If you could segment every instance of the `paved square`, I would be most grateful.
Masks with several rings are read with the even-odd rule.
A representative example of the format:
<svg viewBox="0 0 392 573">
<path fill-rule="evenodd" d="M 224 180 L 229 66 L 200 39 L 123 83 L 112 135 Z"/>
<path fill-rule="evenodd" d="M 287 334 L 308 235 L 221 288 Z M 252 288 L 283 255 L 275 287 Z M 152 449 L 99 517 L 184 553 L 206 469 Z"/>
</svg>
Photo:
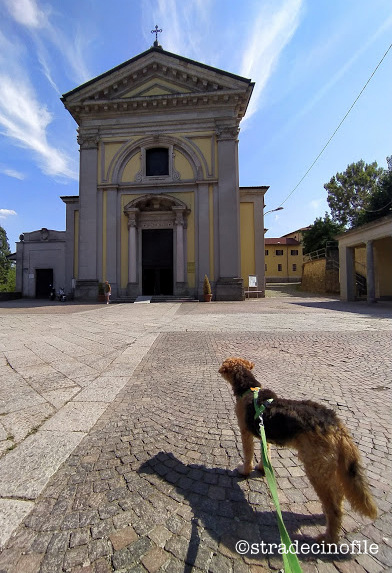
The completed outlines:
<svg viewBox="0 0 392 573">
<path fill-rule="evenodd" d="M 188 571 L 255 573 L 283 567 L 278 550 L 263 553 L 261 549 L 280 542 L 273 505 L 265 480 L 255 472 L 250 479 L 240 479 L 234 470 L 242 454 L 230 389 L 216 371 L 223 359 L 231 355 L 253 359 L 257 378 L 282 396 L 313 399 L 335 408 L 352 433 L 360 449 L 380 515 L 375 522 L 359 517 L 347 505 L 342 542 L 359 542 L 362 551 L 377 543 L 375 554 L 333 555 L 299 555 L 304 572 L 378 572 L 392 567 L 391 474 L 391 304 L 345 304 L 326 298 L 284 297 L 232 303 L 88 306 L 72 305 L 29 308 L 25 302 L 0 304 L 0 442 L 3 454 L 0 460 L 0 543 L 5 547 L 0 557 L 0 572 L 47 573 L 171 572 Z M 318 499 L 293 451 L 273 447 L 272 454 L 284 520 L 293 541 L 303 548 L 325 527 Z M 237 541 L 249 542 L 249 550 L 240 555 L 236 550 Z"/>
</svg>

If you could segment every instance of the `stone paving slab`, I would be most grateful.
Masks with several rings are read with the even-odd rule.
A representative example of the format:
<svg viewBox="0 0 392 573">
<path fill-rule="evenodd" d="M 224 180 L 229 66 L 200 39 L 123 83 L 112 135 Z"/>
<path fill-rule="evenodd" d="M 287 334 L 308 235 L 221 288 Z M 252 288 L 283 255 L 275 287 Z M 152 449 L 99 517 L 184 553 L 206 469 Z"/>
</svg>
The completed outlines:
<svg viewBox="0 0 392 573">
<path fill-rule="evenodd" d="M 0 529 L 0 544 L 2 548 L 6 542 L 7 542 L 13 532 L 24 518 L 31 512 L 34 507 L 34 503 L 31 501 L 26 501 L 10 499 L 0 499 L 0 512 L 1 516 Z"/>
<path fill-rule="evenodd" d="M 43 431 L 30 436 L 16 449 L 10 452 L 1 460 L 0 469 L 0 498 L 22 498 L 26 500 L 33 500 L 37 498 L 52 476 L 84 437 L 86 433 L 60 430 L 51 432 Z"/>
<path fill-rule="evenodd" d="M 66 404 L 43 425 L 41 429 L 44 431 L 54 431 L 66 433 L 69 432 L 88 432 L 100 417 L 107 407 L 109 402 L 103 402 L 97 397 L 95 401 L 83 402 L 79 402 L 72 400 Z"/>
<path fill-rule="evenodd" d="M 75 398 L 74 402 L 104 402 L 108 403 L 112 402 L 118 393 L 125 385 L 129 381 L 129 376 L 122 376 L 104 375 L 97 378 L 87 387 L 81 391 L 79 393 Z"/>
<path fill-rule="evenodd" d="M 31 439 L 53 432 L 44 428 L 69 408 L 111 402 L 93 426 L 83 432 L 73 432 L 82 438 L 42 489 L 40 485 L 23 499 L 15 499 L 20 491 L 7 485 L 1 502 L 35 503 L 31 512 L 16 519 L 13 526 L 24 520 L 11 537 L 8 529 L 1 539 L 6 548 L 0 556 L 0 572 L 49 573 L 68 571 L 73 573 L 210 571 L 235 573 L 277 570 L 283 566 L 279 553 L 238 555 L 235 546 L 240 539 L 253 543 L 279 543 L 274 511 L 265 481 L 255 471 L 249 479 L 241 479 L 234 470 L 241 455 L 240 437 L 233 410 L 234 401 L 227 386 L 217 373 L 220 362 L 229 355 L 242 355 L 255 361 L 258 379 L 282 395 L 319 400 L 337 410 L 359 445 L 380 513 L 376 522 L 361 518 L 348 507 L 344 521 L 343 541 L 377 542 L 378 554 L 314 556 L 300 554 L 304 572 L 375 573 L 392 567 L 391 489 L 390 348 L 392 321 L 389 305 L 373 307 L 348 305 L 326 299 L 283 298 L 251 302 L 171 305 L 122 305 L 64 315 L 65 326 L 83 339 L 87 331 L 95 336 L 97 360 L 102 352 L 101 329 L 110 333 L 112 360 L 94 375 L 79 378 L 86 382 L 76 396 L 19 445 L 0 460 L 0 489 L 24 466 L 13 461 L 30 449 Z M 279 495 L 286 526 L 300 548 L 325 528 L 320 505 L 293 451 L 273 447 L 272 460 L 278 480 Z M 58 317 L 41 316 L 46 327 Z M 94 369 L 92 346 L 85 355 Z M 21 487 L 35 480 L 25 474 Z M 8 464 L 12 472 L 2 471 L 2 464 Z M 124 375 L 129 360 L 128 376 Z"/>
</svg>

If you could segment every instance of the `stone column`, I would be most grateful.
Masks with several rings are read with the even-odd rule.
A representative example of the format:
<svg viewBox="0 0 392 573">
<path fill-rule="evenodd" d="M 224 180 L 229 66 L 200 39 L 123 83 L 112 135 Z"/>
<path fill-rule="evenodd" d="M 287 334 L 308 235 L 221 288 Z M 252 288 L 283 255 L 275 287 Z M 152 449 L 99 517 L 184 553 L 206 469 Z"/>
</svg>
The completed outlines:
<svg viewBox="0 0 392 573">
<path fill-rule="evenodd" d="M 128 223 L 128 281 L 132 290 L 135 290 L 137 283 L 137 215 L 140 209 L 136 208 L 132 208 L 126 212 L 129 220 Z"/>
<path fill-rule="evenodd" d="M 175 276 L 174 295 L 188 295 L 188 285 L 186 271 L 186 232 L 188 211 L 186 207 L 178 206 L 173 206 L 172 210 L 175 215 L 174 226 L 175 224 L 175 235 L 176 239 L 175 252 L 176 259 L 175 262 Z"/>
<path fill-rule="evenodd" d="M 176 253 L 177 257 L 176 264 L 176 280 L 179 284 L 184 282 L 184 270 L 185 272 L 184 263 L 184 228 L 183 209 L 178 210 L 176 207 L 172 207 L 176 214 L 176 218 L 175 222 L 176 228 Z"/>
<path fill-rule="evenodd" d="M 340 284 L 340 296 L 342 301 L 351 301 L 355 300 L 355 275 L 354 248 L 350 247 L 342 246 L 339 249 Z"/>
<path fill-rule="evenodd" d="M 97 261 L 97 198 L 98 140 L 99 142 L 98 132 L 94 130 L 94 132 L 84 132 L 80 131 L 78 142 L 80 146 L 80 173 L 79 188 L 80 204 L 79 227 L 79 259 L 78 279 L 75 293 L 75 297 L 81 299 L 96 299 L 98 292 Z"/>
<path fill-rule="evenodd" d="M 370 240 L 366 242 L 366 250 L 367 272 L 367 300 L 370 304 L 376 302 L 375 293 L 375 282 L 374 261 L 373 242 L 374 241 Z"/>
<path fill-rule="evenodd" d="M 216 300 L 244 300 L 243 282 L 240 269 L 240 229 L 238 163 L 238 125 L 219 127 L 216 133 L 218 144 L 218 197 L 219 211 L 218 215 L 219 239 L 219 268 L 220 274 L 216 286 Z"/>
</svg>

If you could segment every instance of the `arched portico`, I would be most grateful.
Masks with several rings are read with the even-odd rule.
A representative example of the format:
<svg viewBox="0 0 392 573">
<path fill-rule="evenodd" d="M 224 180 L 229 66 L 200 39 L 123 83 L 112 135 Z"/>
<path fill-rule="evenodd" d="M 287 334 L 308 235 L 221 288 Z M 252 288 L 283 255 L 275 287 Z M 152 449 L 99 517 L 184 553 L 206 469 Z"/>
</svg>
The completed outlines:
<svg viewBox="0 0 392 573">
<path fill-rule="evenodd" d="M 186 241 L 187 217 L 190 211 L 186 204 L 174 197 L 164 194 L 147 194 L 128 203 L 124 208 L 124 212 L 128 218 L 128 279 L 127 292 L 130 296 L 167 294 L 182 295 L 187 294 L 188 286 L 186 280 Z"/>
</svg>

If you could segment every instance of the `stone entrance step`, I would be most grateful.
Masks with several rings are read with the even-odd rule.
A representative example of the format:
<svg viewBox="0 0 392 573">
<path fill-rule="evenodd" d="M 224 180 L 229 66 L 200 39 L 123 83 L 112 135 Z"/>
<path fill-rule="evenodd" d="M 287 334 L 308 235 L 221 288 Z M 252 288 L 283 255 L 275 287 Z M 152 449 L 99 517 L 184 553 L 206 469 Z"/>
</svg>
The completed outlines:
<svg viewBox="0 0 392 573">
<path fill-rule="evenodd" d="M 169 295 L 157 295 L 151 297 L 151 302 L 153 303 L 166 302 L 181 302 L 179 303 L 188 302 L 197 302 L 199 301 L 192 297 L 183 296 Z"/>
<path fill-rule="evenodd" d="M 136 297 L 125 296 L 119 297 L 111 302 L 112 304 L 129 303 L 142 303 L 146 304 L 150 303 L 173 302 L 171 303 L 199 302 L 198 300 L 192 297 L 183 296 L 167 295 L 146 296 L 141 296 Z"/>
</svg>

